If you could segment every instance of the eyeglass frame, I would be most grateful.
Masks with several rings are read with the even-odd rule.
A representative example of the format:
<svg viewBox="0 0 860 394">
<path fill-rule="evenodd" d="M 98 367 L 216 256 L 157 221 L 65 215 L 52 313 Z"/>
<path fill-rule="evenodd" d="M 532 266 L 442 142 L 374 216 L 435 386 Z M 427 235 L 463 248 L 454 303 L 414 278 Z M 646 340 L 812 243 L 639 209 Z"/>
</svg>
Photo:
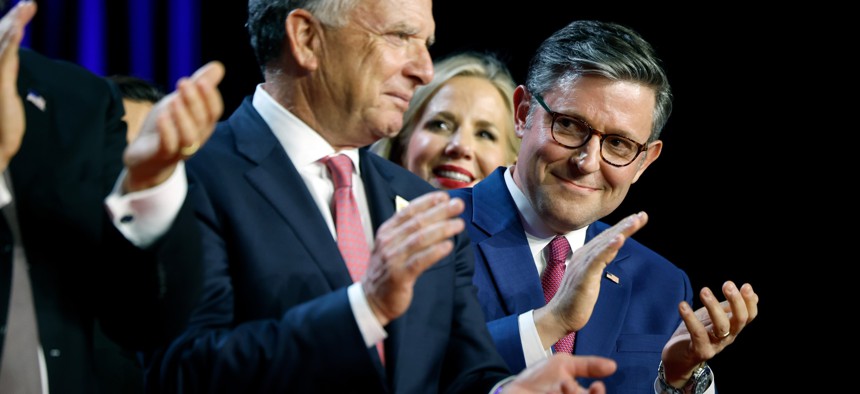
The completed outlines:
<svg viewBox="0 0 860 394">
<path fill-rule="evenodd" d="M 552 111 L 544 101 L 542 97 L 539 93 L 533 93 L 536 100 L 547 113 L 551 115 L 552 119 L 550 130 L 554 141 L 565 148 L 572 149 L 576 149 L 586 145 L 590 140 L 593 135 L 599 136 L 600 146 L 599 150 L 601 159 L 608 164 L 619 168 L 628 166 L 636 160 L 641 153 L 649 148 L 649 143 L 642 144 L 628 137 L 618 134 L 608 134 L 600 131 L 594 128 L 587 122 L 579 117 Z M 621 138 L 630 141 L 638 147 L 636 154 L 632 157 L 630 161 L 625 164 L 616 164 L 609 161 L 604 156 L 602 147 L 606 137 L 612 137 Z M 555 135 L 554 127 L 556 120 L 560 117 L 568 118 L 575 122 L 585 126 L 589 132 L 580 145 L 576 146 L 572 146 L 559 142 Z"/>
</svg>

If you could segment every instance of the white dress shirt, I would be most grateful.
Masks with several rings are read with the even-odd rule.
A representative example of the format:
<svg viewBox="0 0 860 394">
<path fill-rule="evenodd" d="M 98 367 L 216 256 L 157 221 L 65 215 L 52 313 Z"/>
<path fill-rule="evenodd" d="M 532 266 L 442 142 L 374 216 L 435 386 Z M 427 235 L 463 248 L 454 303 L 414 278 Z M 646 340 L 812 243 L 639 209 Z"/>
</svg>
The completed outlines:
<svg viewBox="0 0 860 394">
<path fill-rule="evenodd" d="M 547 228 L 534 210 L 527 198 L 518 187 L 512 178 L 510 167 L 504 174 L 506 186 L 514 201 L 525 230 L 527 239 L 539 274 L 546 268 L 546 258 L 544 250 L 556 234 Z M 527 367 L 534 365 L 552 355 L 552 348 L 543 348 L 534 320 L 533 309 L 519 315 L 518 320 L 519 329 L 523 351 Z M 588 226 L 565 234 L 571 248 L 571 254 L 566 258 L 565 265 L 569 263 L 573 252 L 584 245 Z M 712 383 L 703 394 L 715 394 L 715 381 L 712 370 Z M 655 378 L 655 393 L 662 394 L 658 389 Z"/>
<path fill-rule="evenodd" d="M 252 105 L 272 130 L 303 179 L 327 224 L 333 238 L 337 239 L 334 221 L 331 209 L 334 190 L 332 179 L 325 165 L 319 160 L 337 153 L 345 154 L 353 160 L 355 171 L 352 182 L 353 192 L 358 204 L 365 235 L 369 247 L 373 251 L 374 241 L 372 225 L 364 186 L 360 174 L 359 157 L 357 148 L 336 152 L 332 146 L 315 131 L 272 98 L 259 84 L 252 99 Z M 356 282 L 348 287 L 348 295 L 352 310 L 366 345 L 368 349 L 387 337 L 387 333 L 372 311 L 367 300 L 360 282 Z"/>
</svg>

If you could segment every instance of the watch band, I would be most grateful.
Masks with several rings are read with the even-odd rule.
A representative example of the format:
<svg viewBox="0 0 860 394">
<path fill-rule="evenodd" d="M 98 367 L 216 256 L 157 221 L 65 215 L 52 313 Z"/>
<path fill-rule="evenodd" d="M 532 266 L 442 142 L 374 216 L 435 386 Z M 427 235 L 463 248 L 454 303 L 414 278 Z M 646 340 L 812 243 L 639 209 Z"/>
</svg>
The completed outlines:
<svg viewBox="0 0 860 394">
<path fill-rule="evenodd" d="M 664 368 L 662 360 L 658 369 L 658 377 L 657 381 L 660 394 L 703 394 L 710 386 L 712 382 L 712 376 L 710 368 L 706 363 L 702 363 L 702 365 L 694 371 L 691 377 L 685 385 L 681 388 L 677 388 L 666 383 Z"/>
</svg>

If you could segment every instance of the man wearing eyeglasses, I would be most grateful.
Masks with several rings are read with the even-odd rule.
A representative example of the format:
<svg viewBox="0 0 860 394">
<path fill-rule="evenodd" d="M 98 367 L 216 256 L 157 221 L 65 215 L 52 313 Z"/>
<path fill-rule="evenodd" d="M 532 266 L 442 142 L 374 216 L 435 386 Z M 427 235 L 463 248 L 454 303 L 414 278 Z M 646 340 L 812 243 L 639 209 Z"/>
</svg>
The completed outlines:
<svg viewBox="0 0 860 394">
<path fill-rule="evenodd" d="M 541 45 L 531 63 L 525 84 L 518 87 L 513 95 L 516 131 L 522 142 L 516 166 L 499 169 L 472 188 L 451 190 L 452 196 L 462 198 L 467 204 L 463 214 L 476 256 L 474 283 L 495 344 L 514 373 L 558 352 L 607 356 L 617 361 L 617 372 L 603 380 L 609 393 L 715 393 L 714 376 L 705 363 L 734 341 L 743 328 L 756 317 L 758 297 L 748 283 L 739 288 L 729 280 L 721 288 L 726 300 L 721 303 L 707 287 L 699 292 L 703 307 L 694 312 L 692 286 L 686 273 L 647 247 L 622 235 L 597 236 L 610 226 L 599 221 L 620 206 L 629 188 L 660 155 L 663 145 L 658 137 L 671 112 L 672 100 L 669 82 L 650 44 L 625 26 L 591 21 L 576 21 L 556 32 Z M 599 242 L 624 243 L 612 261 L 603 261 L 592 252 Z"/>
</svg>

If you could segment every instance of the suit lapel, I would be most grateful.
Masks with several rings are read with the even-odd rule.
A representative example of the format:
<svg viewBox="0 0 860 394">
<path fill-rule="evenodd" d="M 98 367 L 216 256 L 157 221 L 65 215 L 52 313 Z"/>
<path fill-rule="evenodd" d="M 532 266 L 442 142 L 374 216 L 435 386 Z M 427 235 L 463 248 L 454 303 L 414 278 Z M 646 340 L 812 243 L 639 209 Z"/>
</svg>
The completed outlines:
<svg viewBox="0 0 860 394">
<path fill-rule="evenodd" d="M 477 247 L 483 256 L 477 260 L 483 260 L 492 276 L 500 294 L 503 294 L 502 303 L 507 314 L 543 306 L 545 302 L 538 273 L 514 202 L 507 189 L 504 179 L 505 168 L 500 168 L 473 188 L 473 224 L 487 234 L 487 238 L 478 242 Z"/>
<path fill-rule="evenodd" d="M 243 110 L 239 117 L 231 117 L 230 124 L 236 132 L 237 150 L 258 165 L 246 173 L 249 184 L 263 196 L 279 213 L 317 265 L 333 289 L 345 287 L 352 283 L 348 270 L 338 250 L 339 249 L 302 178 L 273 133 L 252 107 L 249 99 L 243 103 Z"/>
<path fill-rule="evenodd" d="M 365 149 L 359 149 L 361 174 L 369 207 L 372 224 L 375 234 L 380 225 L 395 214 L 395 207 L 394 200 L 397 195 L 395 177 L 375 162 L 379 158 L 370 153 Z M 408 313 L 391 322 L 385 328 L 389 335 L 385 342 L 386 361 L 385 368 L 379 362 L 377 365 L 380 369 L 381 376 L 386 376 L 389 386 L 393 388 L 395 373 L 386 373 L 385 369 L 392 371 L 398 363 L 399 351 L 404 348 L 403 343 L 409 333 L 404 329 L 406 320 L 408 317 Z"/>
<path fill-rule="evenodd" d="M 633 282 L 626 274 L 621 263 L 630 257 L 629 252 L 622 247 L 616 257 L 604 270 L 598 299 L 591 317 L 586 325 L 581 330 L 577 332 L 574 351 L 575 354 L 594 354 L 608 356 L 607 350 L 615 349 L 615 344 L 621 329 L 619 322 L 624 321 L 624 315 L 629 305 Z M 589 226 L 586 237 L 586 243 L 608 227 L 598 222 Z M 611 273 L 619 278 L 618 284 L 607 278 L 606 273 Z"/>
</svg>

